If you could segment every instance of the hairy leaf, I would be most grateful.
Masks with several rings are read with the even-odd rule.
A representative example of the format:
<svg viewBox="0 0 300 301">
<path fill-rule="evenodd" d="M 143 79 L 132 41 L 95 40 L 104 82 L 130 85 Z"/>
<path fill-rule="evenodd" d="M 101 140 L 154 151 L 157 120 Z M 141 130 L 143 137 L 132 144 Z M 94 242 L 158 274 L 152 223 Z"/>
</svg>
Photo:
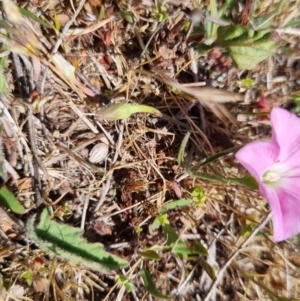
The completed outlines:
<svg viewBox="0 0 300 301">
<path fill-rule="evenodd" d="M 217 40 L 215 46 L 223 47 L 226 48 L 229 54 L 239 69 L 243 69 L 248 70 L 252 69 L 259 63 L 266 59 L 270 56 L 275 53 L 277 46 L 275 42 L 271 40 L 270 33 L 269 29 L 257 31 L 245 27 L 240 25 L 230 25 L 218 28 L 217 36 Z"/>
<path fill-rule="evenodd" d="M 277 44 L 271 40 L 267 41 L 263 40 L 264 41 L 259 41 L 252 44 L 246 45 L 242 46 L 232 46 L 228 48 L 231 56 L 233 60 L 239 69 L 249 70 L 253 69 L 256 65 L 269 57 L 276 52 Z"/>
<path fill-rule="evenodd" d="M 28 237 L 44 251 L 49 253 L 52 255 L 57 256 L 76 264 L 81 264 L 91 269 L 103 272 L 124 267 L 128 265 L 127 261 L 104 251 L 102 243 L 95 243 L 91 244 L 89 243 L 81 237 L 82 233 L 81 229 L 80 229 L 56 222 L 50 219 L 50 216 L 46 208 L 44 209 L 40 217 L 40 223 L 34 228 L 35 217 L 34 216 L 30 218 L 27 224 L 27 231 Z"/>
<path fill-rule="evenodd" d="M 193 201 L 192 199 L 181 199 L 174 201 L 170 201 L 166 203 L 165 203 L 159 208 L 159 212 L 162 213 L 164 213 L 170 210 L 179 208 L 184 207 L 189 205 L 194 202 Z"/>
</svg>

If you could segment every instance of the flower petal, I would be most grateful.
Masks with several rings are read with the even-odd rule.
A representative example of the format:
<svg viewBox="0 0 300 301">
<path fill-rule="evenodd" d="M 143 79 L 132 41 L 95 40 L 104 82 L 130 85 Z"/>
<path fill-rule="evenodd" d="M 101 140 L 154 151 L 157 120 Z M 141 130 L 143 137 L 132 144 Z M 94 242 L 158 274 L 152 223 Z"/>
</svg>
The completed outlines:
<svg viewBox="0 0 300 301">
<path fill-rule="evenodd" d="M 279 152 L 277 145 L 270 142 L 262 141 L 255 141 L 257 142 L 252 142 L 248 144 L 242 148 L 237 152 L 235 156 L 238 161 L 255 177 L 259 184 L 262 183 L 262 176 L 264 172 L 272 166 L 277 159 Z"/>
<path fill-rule="evenodd" d="M 280 149 L 280 154 L 278 160 L 283 162 L 287 160 L 291 163 L 291 167 L 300 166 L 300 119 L 295 114 L 291 113 L 284 109 L 280 108 L 273 108 L 271 113 L 272 129 L 272 142 L 277 143 Z"/>
<path fill-rule="evenodd" d="M 300 232 L 300 209 L 299 202 L 300 198 L 299 187 L 286 189 L 281 188 L 277 189 L 269 188 L 264 185 L 260 187 L 261 194 L 266 198 L 270 205 L 273 215 L 274 242 L 276 242 L 284 240 L 296 235 Z"/>
</svg>

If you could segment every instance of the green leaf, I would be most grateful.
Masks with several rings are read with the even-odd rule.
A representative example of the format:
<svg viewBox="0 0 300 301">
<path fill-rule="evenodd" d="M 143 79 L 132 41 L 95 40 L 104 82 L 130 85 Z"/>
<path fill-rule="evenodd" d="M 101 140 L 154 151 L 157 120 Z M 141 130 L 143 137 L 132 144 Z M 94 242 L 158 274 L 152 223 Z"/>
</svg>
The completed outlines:
<svg viewBox="0 0 300 301">
<path fill-rule="evenodd" d="M 179 238 L 179 237 L 175 231 L 169 224 L 165 224 L 163 227 L 164 233 L 167 239 L 166 246 L 172 248 L 174 243 L 176 243 Z"/>
<path fill-rule="evenodd" d="M 159 208 L 159 212 L 162 213 L 164 213 L 170 210 L 176 209 L 190 205 L 194 201 L 191 199 L 181 199 L 174 201 L 170 201 L 166 203 L 165 203 Z"/>
<path fill-rule="evenodd" d="M 105 251 L 102 244 L 98 243 L 89 243 L 81 237 L 82 233 L 82 230 L 74 227 L 56 222 L 50 219 L 50 216 L 46 208 L 44 209 L 40 216 L 40 223 L 34 228 L 35 216 L 28 219 L 27 226 L 26 225 L 28 237 L 44 251 L 50 253 L 50 255 L 59 257 L 76 264 L 81 264 L 91 269 L 103 272 L 124 267 L 128 265 L 127 261 L 111 254 Z"/>
<path fill-rule="evenodd" d="M 100 8 L 99 17 L 99 21 L 100 21 L 104 18 L 105 14 L 105 9 L 104 5 L 101 5 Z"/>
<path fill-rule="evenodd" d="M 205 201 L 206 199 L 206 195 L 204 193 L 202 188 L 198 186 L 196 186 L 193 191 L 192 193 L 193 197 L 193 202 L 198 206 L 202 205 Z"/>
<path fill-rule="evenodd" d="M 26 271 L 22 273 L 21 274 L 20 276 L 25 279 L 28 285 L 31 286 L 33 282 L 33 276 L 32 271 L 28 270 L 29 271 Z"/>
<path fill-rule="evenodd" d="M 268 41 L 262 40 L 264 41 L 258 41 L 254 43 L 249 43 L 248 45 L 240 46 L 232 46 L 228 47 L 229 53 L 235 63 L 239 69 L 250 70 L 254 68 L 258 64 L 269 57 L 276 52 L 277 46 L 275 42 L 270 40 Z"/>
<path fill-rule="evenodd" d="M 54 22 L 56 31 L 59 32 L 61 28 L 60 22 L 56 13 L 54 11 Z"/>
<path fill-rule="evenodd" d="M 156 218 L 158 217 L 156 217 L 153 222 L 151 226 L 153 230 L 157 230 L 161 225 L 160 221 Z"/>
<path fill-rule="evenodd" d="M 207 173 L 204 173 L 196 172 L 192 170 L 187 170 L 188 173 L 192 176 L 202 179 L 212 181 L 218 182 L 224 184 L 228 184 L 228 180 L 224 177 L 220 175 L 214 174 L 216 175 L 211 175 Z"/>
<path fill-rule="evenodd" d="M 7 56 L 3 56 L 0 60 L 0 92 L 3 93 L 8 93 L 8 91 L 6 81 L 6 76 L 4 75 L 4 71 L 6 67 L 8 58 L 8 54 Z"/>
<path fill-rule="evenodd" d="M 215 38 L 217 35 L 217 30 L 219 26 L 219 25 L 213 22 L 206 20 L 205 24 L 206 30 L 206 39 L 215 39 Z M 218 18 L 219 16 L 217 5 L 217 1 L 215 0 L 211 0 L 209 1 L 210 5 L 209 4 L 210 13 L 211 17 Z"/>
<path fill-rule="evenodd" d="M 143 230 L 143 228 L 141 227 L 137 227 L 135 231 L 136 231 L 137 234 L 140 234 Z"/>
<path fill-rule="evenodd" d="M 140 271 L 140 274 L 143 280 L 145 288 L 151 295 L 157 298 L 165 300 L 171 300 L 172 298 L 168 296 L 164 295 L 157 290 L 153 281 L 151 277 L 151 275 L 149 271 L 145 269 L 144 269 Z"/>
<path fill-rule="evenodd" d="M 208 51 L 211 49 L 213 49 L 213 44 L 211 45 L 207 45 L 203 43 L 199 43 L 197 47 L 196 45 L 196 49 L 198 53 L 198 54 L 207 52 Z"/>
<path fill-rule="evenodd" d="M 201 167 L 210 163 L 214 162 L 221 157 L 222 157 L 226 155 L 236 151 L 240 149 L 243 146 L 237 146 L 232 148 L 231 148 L 220 152 L 214 155 L 204 159 L 203 161 L 197 164 L 192 167 L 192 170 L 197 170 Z"/>
<path fill-rule="evenodd" d="M 184 242 L 180 240 L 178 235 L 173 228 L 169 225 L 164 225 L 163 227 L 165 237 L 166 235 L 167 240 L 166 244 L 164 248 L 166 250 L 171 249 L 173 254 L 180 257 L 181 258 L 186 259 L 191 256 L 206 255 L 208 254 L 207 250 L 201 243 L 196 241 L 192 242 Z"/>
<path fill-rule="evenodd" d="M 219 9 L 218 13 L 218 17 L 221 18 L 224 16 L 226 16 L 226 12 L 228 11 L 232 11 L 233 8 L 235 4 L 236 0 L 225 0 L 225 4 L 224 2 L 221 7 Z"/>
<path fill-rule="evenodd" d="M 285 28 L 286 28 L 300 25 L 300 19 L 296 19 L 294 20 L 293 20 L 289 22 L 284 26 L 282 27 Z"/>
<path fill-rule="evenodd" d="M 125 10 L 121 10 L 120 13 L 123 19 L 127 21 L 129 23 L 133 23 L 133 19 L 131 14 L 127 11 Z"/>
<path fill-rule="evenodd" d="M 257 190 L 258 188 L 258 184 L 256 180 L 252 175 L 248 174 L 242 178 L 229 178 L 228 177 L 229 183 L 239 184 L 244 186 L 252 190 Z"/>
<path fill-rule="evenodd" d="M 189 132 L 187 132 L 180 146 L 179 152 L 178 155 L 178 163 L 181 167 L 183 165 L 184 161 L 184 159 L 185 149 L 191 133 Z"/>
<path fill-rule="evenodd" d="M 48 23 L 44 21 L 35 15 L 31 12 L 23 8 L 19 8 L 19 12 L 24 16 L 33 20 L 37 22 L 41 25 L 46 28 L 53 28 L 51 27 L 53 26 Z"/>
<path fill-rule="evenodd" d="M 255 85 L 255 81 L 253 79 L 249 78 L 246 78 L 240 81 L 237 81 L 237 82 L 239 86 L 239 87 L 243 88 L 247 88 L 250 89 L 254 87 Z"/>
<path fill-rule="evenodd" d="M 163 8 L 163 4 L 161 3 L 157 3 L 156 8 L 156 12 L 154 14 L 156 18 L 159 22 L 163 22 L 167 20 L 168 16 L 166 11 Z"/>
<path fill-rule="evenodd" d="M 166 214 L 162 214 L 157 216 L 156 217 L 153 222 L 152 225 L 153 230 L 155 230 L 159 228 L 160 226 L 164 226 L 165 224 L 169 224 L 168 215 Z"/>
<path fill-rule="evenodd" d="M 9 209 L 13 212 L 19 214 L 23 214 L 25 213 L 25 209 L 24 208 L 21 204 L 16 198 L 13 194 L 6 186 L 2 186 L 0 189 L 0 201 L 5 207 Z"/>
<path fill-rule="evenodd" d="M 162 115 L 159 110 L 156 109 L 152 107 L 145 105 L 132 104 L 124 103 L 120 103 L 118 104 L 114 104 L 110 106 L 103 109 L 95 115 L 100 119 L 104 119 L 113 121 L 116 120 L 120 120 L 125 119 L 131 116 L 132 114 L 137 113 L 148 113 L 157 115 L 161 116 Z"/>
<path fill-rule="evenodd" d="M 149 249 L 147 249 L 137 252 L 140 253 L 138 254 L 146 258 L 153 260 L 160 260 L 160 255 L 159 257 L 158 253 L 153 250 Z"/>
<path fill-rule="evenodd" d="M 247 28 L 241 25 L 229 25 L 227 26 L 219 27 L 217 33 L 217 40 L 220 41 L 228 41 L 239 38 L 246 33 L 247 33 Z"/>
<path fill-rule="evenodd" d="M 175 243 L 175 245 L 173 249 L 172 248 L 172 253 L 182 259 L 187 259 L 190 257 L 192 257 L 202 255 L 208 255 L 208 252 L 206 248 L 199 242 L 193 241 L 195 242 L 186 242 L 180 241 L 177 243 Z"/>
<path fill-rule="evenodd" d="M 215 280 L 216 279 L 216 275 L 213 267 L 204 260 L 203 258 L 199 257 L 197 260 L 200 265 L 206 272 L 212 280 Z"/>
<path fill-rule="evenodd" d="M 246 225 L 246 227 L 242 229 L 241 234 L 243 237 L 247 237 L 254 231 L 255 227 L 253 224 L 248 224 L 250 225 Z"/>
<path fill-rule="evenodd" d="M 126 292 L 129 293 L 134 291 L 134 286 L 133 284 L 129 279 L 122 275 L 116 277 L 119 284 L 120 284 L 124 285 Z"/>
<path fill-rule="evenodd" d="M 264 30 L 256 31 L 245 27 L 240 25 L 227 25 L 229 26 L 219 27 L 218 29 L 217 40 L 215 46 L 225 47 L 235 63 L 239 69 L 244 69 L 248 70 L 253 69 L 256 65 L 270 56 L 275 53 L 277 46 L 275 42 L 270 39 L 270 30 Z"/>
</svg>

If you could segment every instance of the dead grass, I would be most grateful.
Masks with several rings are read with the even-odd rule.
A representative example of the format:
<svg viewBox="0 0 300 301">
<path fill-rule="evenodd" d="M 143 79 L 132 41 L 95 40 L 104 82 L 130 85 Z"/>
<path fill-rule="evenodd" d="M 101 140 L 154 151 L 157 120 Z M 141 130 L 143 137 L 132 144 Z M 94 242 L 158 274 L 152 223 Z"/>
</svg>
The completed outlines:
<svg viewBox="0 0 300 301">
<path fill-rule="evenodd" d="M 84 5 L 77 17 L 72 19 L 77 2 L 35 1 L 19 3 L 37 15 L 52 20 L 55 13 L 60 22 L 64 35 L 55 36 L 54 32 L 34 25 L 36 32 L 50 56 L 57 51 L 83 75 L 82 84 L 99 95 L 86 97 L 85 90 L 69 84 L 57 66 L 48 67 L 47 58 L 39 52 L 31 60 L 21 55 L 21 68 L 25 74 L 27 91 L 35 87 L 40 93 L 23 95 L 18 88 L 18 79 L 15 74 L 16 63 L 11 57 L 6 71 L 9 93 L 1 95 L 1 115 L 3 145 L 11 176 L 7 183 L 29 213 L 22 216 L 9 217 L 4 210 L 0 210 L 0 274 L 3 285 L 0 296 L 4 300 L 157 300 L 148 294 L 143 286 L 139 272 L 144 265 L 149 269 L 159 291 L 177 300 L 286 300 L 299 299 L 299 245 L 296 239 L 278 244 L 272 242 L 272 223 L 264 223 L 270 209 L 258 193 L 239 186 L 198 179 L 187 174 L 177 161 L 180 145 L 188 130 L 191 134 L 186 150 L 186 157 L 192 166 L 203 158 L 252 140 L 270 138 L 269 121 L 257 118 L 253 113 L 260 109 L 256 102 L 263 97 L 270 107 L 282 105 L 291 109 L 293 102 L 292 93 L 299 91 L 298 69 L 299 61 L 298 54 L 299 36 L 279 32 L 278 43 L 283 46 L 275 55 L 248 72 L 238 71 L 224 60 L 217 60 L 209 52 L 200 56 L 195 67 L 195 54 L 190 52 L 192 44 L 185 40 L 185 32 L 180 29 L 187 18 L 182 9 L 195 8 L 198 1 L 185 1 L 183 8 L 180 1 L 164 1 L 164 7 L 168 17 L 166 21 L 159 21 L 154 1 L 111 2 L 94 0 L 79 2 Z M 89 271 L 44 254 L 28 241 L 23 229 L 28 216 L 37 211 L 40 204 L 51 206 L 55 217 L 64 222 L 83 229 L 88 240 L 102 242 L 106 250 L 129 260 L 130 266 L 126 269 L 103 275 L 95 271 Z M 202 187 L 206 196 L 205 202 L 199 206 L 194 204 L 183 210 L 169 211 L 168 219 L 183 241 L 200 241 L 208 248 L 209 256 L 202 259 L 214 268 L 217 276 L 213 282 L 204 270 L 200 262 L 182 260 L 163 252 L 160 261 L 148 261 L 137 252 L 145 247 L 165 244 L 161 230 L 152 231 L 150 225 L 161 205 L 170 200 L 189 196 L 195 186 Z M 151 105 L 165 114 L 166 119 L 139 113 L 121 122 L 99 121 L 95 116 L 106 104 L 128 102 Z M 243 176 L 245 172 L 230 153 L 212 166 L 225 177 Z M 286 2 L 276 19 L 275 28 L 280 28 L 297 16 L 299 1 Z M 104 141 L 110 149 L 102 162 L 90 163 L 90 152 L 95 145 Z M 135 293 L 129 293 L 114 280 L 117 274 L 126 276 L 135 286 Z M 28 99 L 36 103 L 46 97 L 47 101 L 39 114 L 28 114 Z M 241 88 L 237 82 L 246 77 L 252 78 L 255 84 L 251 89 Z M 120 10 L 129 11 L 134 23 L 125 22 L 119 15 Z M 260 11 L 276 6 L 272 1 L 263 0 Z M 33 270 L 33 280 L 30 286 L 22 273 Z M 208 88 L 190 87 L 193 82 L 207 84 Z M 104 19 L 97 21 L 101 6 L 105 7 Z M 198 78 L 194 78 L 190 68 L 197 68 Z M 209 172 L 209 167 L 204 167 L 200 172 Z M 142 233 L 135 232 L 140 226 Z M 49 51 L 56 45 L 56 51 Z"/>
</svg>

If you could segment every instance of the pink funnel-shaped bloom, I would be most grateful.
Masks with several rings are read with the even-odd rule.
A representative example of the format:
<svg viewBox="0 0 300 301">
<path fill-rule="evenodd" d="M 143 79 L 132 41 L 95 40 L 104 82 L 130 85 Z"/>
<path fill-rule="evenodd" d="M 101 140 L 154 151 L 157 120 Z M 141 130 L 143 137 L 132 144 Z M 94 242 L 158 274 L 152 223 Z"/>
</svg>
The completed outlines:
<svg viewBox="0 0 300 301">
<path fill-rule="evenodd" d="M 280 108 L 273 108 L 270 117 L 272 124 L 272 138 L 271 142 L 261 141 L 252 142 L 240 149 L 236 154 L 237 160 L 254 176 L 258 183 L 260 192 L 267 200 L 270 205 L 273 215 L 274 241 L 281 241 L 300 233 L 300 119 L 294 114 Z"/>
</svg>

